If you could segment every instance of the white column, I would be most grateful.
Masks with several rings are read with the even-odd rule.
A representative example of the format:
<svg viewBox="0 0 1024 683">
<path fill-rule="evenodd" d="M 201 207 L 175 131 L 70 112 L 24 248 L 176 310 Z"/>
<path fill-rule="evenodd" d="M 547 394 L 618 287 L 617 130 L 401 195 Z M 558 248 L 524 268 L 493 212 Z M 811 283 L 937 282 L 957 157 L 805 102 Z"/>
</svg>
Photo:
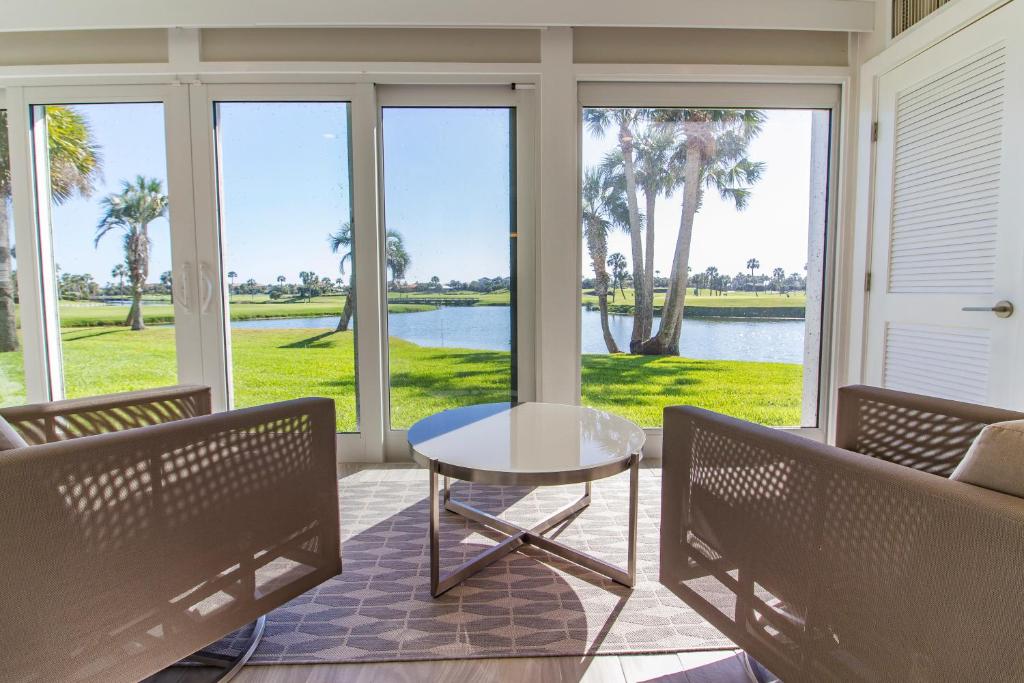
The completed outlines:
<svg viewBox="0 0 1024 683">
<path fill-rule="evenodd" d="M 537 154 L 538 168 L 536 193 L 538 210 L 537 251 L 537 396 L 540 401 L 576 404 L 580 396 L 579 322 L 580 314 L 580 274 L 578 202 L 578 112 L 577 91 L 572 60 L 572 30 L 568 28 L 549 28 L 542 32 Z"/>
<path fill-rule="evenodd" d="M 823 291 L 828 211 L 830 133 L 830 112 L 823 110 L 812 111 L 807 265 L 806 280 L 806 295 L 801 426 L 823 426 L 827 421 L 828 415 L 817 415 L 819 400 Z"/>
<path fill-rule="evenodd" d="M 355 324 L 359 402 L 359 427 L 363 452 L 361 458 L 347 457 L 344 451 L 346 438 L 340 441 L 340 458 L 383 463 L 385 457 L 385 435 L 390 407 L 387 381 L 386 344 L 384 323 L 387 307 L 387 294 L 383 284 L 381 263 L 382 255 L 380 241 L 377 150 L 378 146 L 378 109 L 373 83 L 354 85 L 355 93 L 351 105 L 351 139 L 355 273 L 358 302 Z"/>
</svg>

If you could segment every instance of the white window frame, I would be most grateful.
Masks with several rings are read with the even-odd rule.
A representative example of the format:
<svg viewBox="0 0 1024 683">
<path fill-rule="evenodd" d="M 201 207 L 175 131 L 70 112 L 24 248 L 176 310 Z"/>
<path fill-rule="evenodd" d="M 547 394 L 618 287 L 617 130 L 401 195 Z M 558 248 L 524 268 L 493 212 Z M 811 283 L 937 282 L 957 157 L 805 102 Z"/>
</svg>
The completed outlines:
<svg viewBox="0 0 1024 683">
<path fill-rule="evenodd" d="M 531 401 L 536 399 L 536 315 L 537 301 L 536 270 L 535 210 L 533 196 L 535 145 L 534 89 L 531 85 L 515 86 L 460 85 L 446 86 L 418 85 L 379 85 L 376 90 L 378 127 L 382 125 L 382 109 L 387 106 L 424 107 L 507 107 L 516 109 L 516 217 L 517 221 L 516 290 L 517 393 L 519 401 Z M 410 459 L 406 430 L 390 428 L 390 380 L 388 338 L 382 334 L 382 414 L 385 433 L 385 459 L 389 461 L 406 461 Z M 381 250 L 379 254 L 377 288 L 382 292 L 380 313 L 386 329 L 387 299 L 384 278 L 384 254 Z M 384 229 L 384 196 L 381 190 L 378 208 L 381 217 L 379 239 Z M 383 158 L 382 137 L 377 136 L 378 158 Z M 379 187 L 384 188 L 383 167 L 381 163 L 379 170 Z"/>
<path fill-rule="evenodd" d="M 781 428 L 824 442 L 827 436 L 831 402 L 836 286 L 838 191 L 841 166 L 839 156 L 841 133 L 842 87 L 838 84 L 802 83 L 757 83 L 711 82 L 672 83 L 595 81 L 579 83 L 577 120 L 578 150 L 577 161 L 581 166 L 582 140 L 583 130 L 580 113 L 583 108 L 620 107 L 655 107 L 676 108 L 725 107 L 830 110 L 830 119 L 824 262 L 822 289 L 821 334 L 818 367 L 810 370 L 817 375 L 816 415 L 818 424 L 813 427 L 785 427 Z M 578 386 L 582 393 L 580 369 L 581 312 L 578 304 L 576 334 Z M 651 449 L 660 455 L 662 428 L 647 428 Z M 578 282 L 582 275 L 582 240 L 577 238 L 576 268 Z M 808 397 L 804 394 L 805 410 Z"/>
<path fill-rule="evenodd" d="M 16 244 L 20 246 L 18 260 L 19 301 L 24 344 L 27 400 L 32 402 L 64 399 L 63 369 L 50 220 L 50 198 L 44 194 L 49 188 L 38 181 L 47 173 L 46 160 L 35 152 L 45 144 L 45 129 L 41 121 L 33 119 L 34 107 L 50 105 L 141 103 L 160 103 L 163 107 L 166 159 L 167 189 L 170 200 L 169 224 L 171 233 L 172 267 L 175 273 L 175 333 L 178 382 L 200 383 L 198 318 L 189 302 L 196 302 L 195 280 L 181 275 L 196 258 L 190 160 L 181 142 L 188 139 L 187 94 L 184 89 L 168 85 L 97 85 L 79 86 L 8 88 L 8 103 Z"/>
</svg>

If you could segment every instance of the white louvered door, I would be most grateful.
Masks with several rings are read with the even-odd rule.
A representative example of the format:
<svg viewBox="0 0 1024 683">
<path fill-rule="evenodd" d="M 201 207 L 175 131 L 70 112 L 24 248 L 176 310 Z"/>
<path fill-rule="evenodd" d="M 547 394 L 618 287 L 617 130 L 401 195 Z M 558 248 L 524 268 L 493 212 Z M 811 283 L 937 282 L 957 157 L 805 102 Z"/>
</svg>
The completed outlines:
<svg viewBox="0 0 1024 683">
<path fill-rule="evenodd" d="M 966 401 L 1019 408 L 1024 407 L 1024 358 L 1019 350 L 1024 308 L 1024 65 L 1020 36 L 1024 35 L 1024 0 L 1017 0 L 881 77 L 879 84 L 879 117 L 871 273 L 864 380 L 873 385 Z M 964 308 L 989 308 L 1006 299 L 1020 308 L 1009 318 Z"/>
</svg>

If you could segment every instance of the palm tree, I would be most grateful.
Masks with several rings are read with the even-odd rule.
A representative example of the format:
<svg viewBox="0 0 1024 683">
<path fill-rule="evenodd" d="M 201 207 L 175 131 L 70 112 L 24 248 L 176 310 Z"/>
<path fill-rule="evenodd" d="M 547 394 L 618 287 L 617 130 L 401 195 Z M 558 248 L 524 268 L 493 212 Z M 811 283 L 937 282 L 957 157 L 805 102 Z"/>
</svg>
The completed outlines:
<svg viewBox="0 0 1024 683">
<path fill-rule="evenodd" d="M 606 264 L 612 268 L 611 281 L 612 279 L 612 289 L 613 301 L 615 297 L 615 289 L 617 286 L 625 299 L 624 283 L 626 282 L 628 265 L 626 258 L 623 254 L 617 252 L 610 255 Z"/>
<path fill-rule="evenodd" d="M 386 233 L 386 267 L 391 272 L 393 280 L 403 278 L 412 260 L 405 249 L 402 237 L 397 231 L 389 230 Z M 341 225 L 338 231 L 328 236 L 328 242 L 333 253 L 342 255 L 339 262 L 339 271 L 343 276 L 346 271 L 346 262 L 353 262 L 353 233 L 351 221 L 347 221 Z M 344 306 L 336 330 L 340 332 L 347 331 L 351 319 L 355 312 L 356 298 L 356 286 L 354 268 L 350 270 L 350 278 Z"/>
<path fill-rule="evenodd" d="M 173 304 L 174 300 L 173 279 L 173 275 L 172 271 L 166 271 L 160 274 L 159 279 L 161 283 L 168 291 L 171 303 Z"/>
<path fill-rule="evenodd" d="M 112 270 L 110 275 L 118 280 L 118 288 L 119 292 L 123 292 L 124 286 L 124 278 L 128 277 L 129 272 L 126 266 L 123 264 L 117 264 Z"/>
<path fill-rule="evenodd" d="M 705 271 L 707 282 L 706 286 L 712 293 L 717 290 L 719 283 L 719 272 L 717 268 L 718 267 L 710 266 Z"/>
<path fill-rule="evenodd" d="M 777 289 L 780 294 L 784 293 L 783 292 L 785 279 L 786 277 L 785 270 L 782 268 L 775 268 L 773 271 L 773 279 Z"/>
<path fill-rule="evenodd" d="M 108 195 L 101 202 L 104 214 L 97 226 L 94 242 L 96 246 L 104 236 L 115 229 L 123 231 L 123 243 L 125 251 L 125 260 L 129 273 L 132 301 L 126 321 L 133 331 L 139 331 L 145 328 L 142 313 L 142 298 L 148 274 L 150 250 L 151 244 L 148 230 L 150 223 L 167 214 L 168 198 L 163 193 L 162 181 L 138 175 L 134 182 L 122 181 L 121 192 Z"/>
<path fill-rule="evenodd" d="M 755 269 L 760 268 L 760 264 L 759 260 L 755 259 L 749 259 L 746 264 L 747 269 L 751 270 L 751 285 L 756 297 L 757 295 L 757 287 L 756 283 L 754 279 L 755 275 L 754 274 Z"/>
<path fill-rule="evenodd" d="M 597 297 L 603 337 L 609 353 L 620 353 L 609 326 L 607 301 L 609 277 L 606 269 L 607 259 L 607 239 L 609 231 L 616 227 L 628 228 L 628 212 L 622 192 L 605 168 L 589 168 L 585 170 L 581 193 L 582 203 L 581 213 L 583 234 L 587 244 L 595 277 L 595 293 Z"/>
<path fill-rule="evenodd" d="M 706 189 L 716 190 L 722 199 L 732 201 L 738 211 L 747 207 L 752 185 L 759 180 L 764 168 L 763 163 L 751 161 L 747 155 L 749 144 L 760 131 L 766 116 L 758 110 L 722 109 L 659 110 L 657 124 L 675 127 L 681 135 L 674 157 L 683 188 L 679 227 L 662 317 L 657 334 L 640 346 L 639 353 L 658 355 L 677 355 L 685 302 L 688 273 L 688 263 L 695 217 L 700 207 Z"/>
<path fill-rule="evenodd" d="M 608 128 L 613 126 L 617 127 L 618 153 L 622 168 L 621 183 L 625 193 L 632 254 L 634 296 L 635 302 L 646 302 L 642 224 L 637 197 L 637 182 L 634 153 L 634 129 L 650 117 L 649 110 L 626 108 L 583 109 L 583 122 L 594 136 L 602 136 Z M 646 319 L 647 311 L 645 307 L 635 306 L 634 321 L 630 344 L 631 351 L 644 339 L 643 330 L 651 328 Z M 604 165 L 616 165 L 614 159 L 608 159 Z"/>
<path fill-rule="evenodd" d="M 650 337 L 653 321 L 655 225 L 656 205 L 657 198 L 662 195 L 669 196 L 680 183 L 672 159 L 676 144 L 675 133 L 671 128 L 658 126 L 640 133 L 635 143 L 637 170 L 637 186 L 645 195 L 645 207 L 643 218 L 645 225 L 644 299 L 642 303 L 638 301 L 636 305 L 644 307 L 642 338 Z"/>
<path fill-rule="evenodd" d="M 90 197 L 94 190 L 94 182 L 100 173 L 101 159 L 99 150 L 86 119 L 74 108 L 48 105 L 45 109 L 47 130 L 47 151 L 51 202 L 61 204 L 75 196 Z M 0 110 L 0 352 L 17 350 L 18 342 L 16 330 L 15 293 L 16 289 L 13 274 L 13 257 L 8 210 L 11 188 L 9 145 L 6 110 Z"/>
<path fill-rule="evenodd" d="M 404 279 L 407 271 L 411 264 L 411 258 L 405 248 L 403 237 L 396 230 L 387 230 L 385 237 L 386 246 L 385 253 L 386 269 L 390 270 L 392 285 L 397 286 L 398 281 Z"/>
<path fill-rule="evenodd" d="M 279 284 L 283 285 L 286 281 L 286 277 L 282 275 L 276 276 L 276 280 Z"/>
<path fill-rule="evenodd" d="M 235 280 L 238 276 L 237 272 L 232 270 L 228 272 L 227 276 L 228 275 L 230 282 L 229 292 L 233 292 L 235 289 Z"/>
<path fill-rule="evenodd" d="M 339 272 L 344 276 L 346 268 L 346 262 L 353 260 L 353 238 L 351 222 L 345 221 L 337 232 L 328 236 L 328 241 L 333 253 L 337 254 L 341 251 L 341 257 L 339 263 Z M 343 309 L 336 328 L 337 332 L 344 332 L 348 330 L 349 323 L 354 312 L 356 295 L 354 269 L 350 273 L 350 279 Z"/>
</svg>

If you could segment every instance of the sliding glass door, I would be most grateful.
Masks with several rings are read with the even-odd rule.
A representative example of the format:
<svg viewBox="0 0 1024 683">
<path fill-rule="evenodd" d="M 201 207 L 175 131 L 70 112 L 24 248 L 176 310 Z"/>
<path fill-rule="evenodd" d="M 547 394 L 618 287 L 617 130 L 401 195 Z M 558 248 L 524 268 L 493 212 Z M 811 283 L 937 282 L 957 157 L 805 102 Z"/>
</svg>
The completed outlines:
<svg viewBox="0 0 1024 683">
<path fill-rule="evenodd" d="M 349 103 L 341 101 L 214 101 L 213 116 L 216 137 L 220 232 L 219 277 L 215 285 L 223 297 L 227 329 L 225 350 L 231 380 L 229 385 L 235 408 L 313 395 L 334 398 L 338 431 L 359 431 L 356 370 L 355 239 L 352 214 Z"/>
<path fill-rule="evenodd" d="M 376 460 L 404 453 L 402 431 L 422 417 L 455 406 L 534 398 L 532 207 L 532 91 L 493 87 L 395 87 L 363 85 L 194 84 L 184 88 L 168 86 L 20 89 L 25 115 L 17 122 L 33 186 L 25 202 L 38 221 L 24 249 L 32 266 L 30 295 L 17 304 L 13 237 L 0 241 L 0 314 L 8 317 L 9 348 L 0 349 L 0 403 L 90 395 L 190 382 L 211 385 L 215 411 L 310 396 L 334 399 L 340 443 L 351 458 Z M 23 388 L 18 305 L 30 312 L 34 356 L 23 364 L 48 380 L 40 390 Z"/>
<path fill-rule="evenodd" d="M 47 329 L 45 334 L 51 396 L 70 398 L 164 386 L 197 378 L 181 355 L 182 348 L 196 349 L 190 300 L 194 299 L 185 271 L 194 251 L 188 183 L 181 181 L 180 169 L 190 161 L 176 149 L 175 165 L 180 172 L 172 189 L 167 139 L 179 139 L 185 129 L 176 127 L 172 138 L 167 109 L 173 110 L 180 125 L 185 100 L 170 88 L 125 87 L 105 92 L 91 88 L 27 90 L 42 273 L 39 284 Z M 183 197 L 180 209 L 172 197 Z"/>
<path fill-rule="evenodd" d="M 388 381 L 391 430 L 400 430 L 437 411 L 466 405 L 518 400 L 518 328 L 517 110 L 504 92 L 495 99 L 474 100 L 475 93 L 445 96 L 425 89 L 384 95 L 380 114 L 383 205 L 383 266 L 387 303 Z"/>
</svg>

